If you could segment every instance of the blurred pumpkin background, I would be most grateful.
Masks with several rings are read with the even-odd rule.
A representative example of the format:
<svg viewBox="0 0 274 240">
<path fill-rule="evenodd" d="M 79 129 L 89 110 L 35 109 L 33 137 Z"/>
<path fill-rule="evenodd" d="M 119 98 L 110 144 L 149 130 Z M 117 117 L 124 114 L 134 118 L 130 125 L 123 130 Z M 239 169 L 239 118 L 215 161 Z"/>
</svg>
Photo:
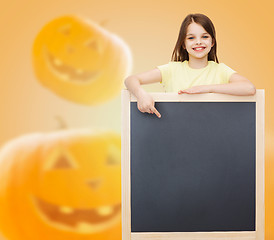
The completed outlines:
<svg viewBox="0 0 274 240">
<path fill-rule="evenodd" d="M 5 147 L 0 158 L 7 171 L 1 171 L 0 182 L 6 181 L 0 188 L 2 200 L 15 196 L 22 199 L 25 208 L 15 208 L 10 212 L 1 212 L 1 218 L 9 213 L 16 216 L 16 209 L 26 217 L 9 219 L 15 226 L 6 221 L 5 233 L 0 235 L 8 235 L 7 240 L 26 240 L 21 235 L 32 229 L 22 224 L 35 221 L 39 239 L 50 239 L 42 233 L 47 230 L 46 226 L 51 227 L 53 239 L 106 239 L 120 239 L 120 223 L 110 224 L 103 230 L 98 227 L 100 234 L 91 231 L 90 226 L 79 224 L 77 233 L 63 226 L 58 235 L 55 231 L 60 224 L 50 226 L 45 218 L 40 224 L 34 215 L 35 211 L 23 196 L 29 192 L 36 193 L 40 200 L 35 202 L 45 209 L 49 209 L 60 204 L 63 214 L 70 214 L 73 206 L 79 208 L 82 216 L 87 209 L 101 205 L 100 212 L 105 216 L 111 213 L 107 205 L 119 203 L 118 195 L 110 199 L 113 189 L 106 187 L 95 195 L 98 201 L 89 204 L 83 199 L 72 198 L 63 203 L 60 195 L 73 196 L 73 192 L 59 191 L 70 188 L 55 171 L 85 166 L 83 173 L 77 171 L 78 181 L 72 181 L 73 172 L 63 172 L 65 180 L 69 176 L 77 195 L 86 194 L 87 186 L 96 189 L 99 180 L 114 178 L 120 182 L 118 171 L 107 170 L 108 162 L 112 162 L 120 153 L 118 138 L 121 130 L 121 118 L 120 93 L 124 76 L 146 71 L 168 62 L 176 42 L 182 20 L 189 13 L 203 13 L 210 17 L 216 27 L 219 60 L 252 81 L 258 89 L 265 89 L 266 99 L 265 114 L 265 166 L 266 240 L 274 240 L 274 175 L 270 173 L 274 170 L 274 114 L 271 107 L 274 103 L 274 79 L 273 63 L 274 49 L 271 45 L 274 38 L 274 3 L 270 0 L 253 1 L 247 0 L 233 1 L 219 0 L 197 1 L 176 0 L 172 1 L 80 0 L 39 1 L 31 0 L 0 1 L 1 14 L 0 19 L 1 36 L 0 41 L 0 79 L 1 83 L 0 100 L 0 147 Z M 91 158 L 99 152 L 89 152 L 86 148 L 91 145 L 104 147 L 105 154 L 96 162 L 90 160 L 90 164 L 100 170 L 96 176 L 97 182 L 90 182 L 94 172 L 90 171 L 81 151 Z M 159 83 L 143 87 L 148 91 L 158 92 L 163 90 Z M 57 130 L 59 126 L 56 117 L 64 119 L 68 129 L 61 131 Z M 88 129 L 103 129 L 107 129 L 110 135 L 96 134 Z M 16 196 L 12 191 L 5 197 L 6 189 L 21 189 Z M 57 184 L 56 189 L 50 190 L 47 185 L 51 181 Z M 17 203 L 13 202 L 5 208 L 13 209 Z M 43 160 L 40 165 L 35 164 L 34 158 Z M 64 136 L 67 131 L 71 134 L 65 142 Z M 32 179 L 23 177 L 30 173 Z M 21 163 L 26 163 L 26 170 L 22 167 Z M 115 134 L 116 140 L 108 139 Z M 10 177 L 15 173 L 19 175 L 15 178 Z M 45 132 L 41 136 L 35 132 Z M 31 180 L 38 183 L 31 185 Z M 15 154 L 20 154 L 19 160 Z M 28 240 L 33 240 L 26 234 Z M 76 129 L 71 133 L 70 128 Z M 87 130 L 76 130 L 80 128 Z"/>
</svg>

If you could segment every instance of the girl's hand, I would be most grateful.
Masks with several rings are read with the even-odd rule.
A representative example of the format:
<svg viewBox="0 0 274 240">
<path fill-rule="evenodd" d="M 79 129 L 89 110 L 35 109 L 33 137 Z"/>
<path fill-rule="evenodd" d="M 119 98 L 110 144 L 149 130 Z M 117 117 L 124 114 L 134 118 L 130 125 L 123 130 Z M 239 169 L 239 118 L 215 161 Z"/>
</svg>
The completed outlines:
<svg viewBox="0 0 274 240">
<path fill-rule="evenodd" d="M 145 92 L 143 92 L 137 99 L 137 106 L 140 111 L 144 113 L 146 112 L 151 114 L 155 113 L 159 119 L 161 116 L 161 115 L 156 109 L 154 106 L 154 101 L 151 95 Z"/>
<path fill-rule="evenodd" d="M 200 86 L 196 86 L 183 90 L 181 90 L 177 93 L 180 94 L 184 93 L 191 94 L 207 93 L 209 93 L 210 92 L 209 85 L 198 85 Z"/>
</svg>

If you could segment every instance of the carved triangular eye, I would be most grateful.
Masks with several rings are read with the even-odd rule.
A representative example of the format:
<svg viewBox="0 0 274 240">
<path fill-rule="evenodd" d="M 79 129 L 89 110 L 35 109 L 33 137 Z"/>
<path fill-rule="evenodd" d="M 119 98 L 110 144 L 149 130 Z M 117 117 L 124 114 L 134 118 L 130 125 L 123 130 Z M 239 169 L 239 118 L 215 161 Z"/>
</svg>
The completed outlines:
<svg viewBox="0 0 274 240">
<path fill-rule="evenodd" d="M 67 36 L 68 35 L 71 33 L 71 27 L 68 23 L 67 25 L 65 25 L 61 27 L 58 29 L 60 33 L 61 33 Z"/>
<path fill-rule="evenodd" d="M 95 39 L 91 39 L 85 42 L 85 46 L 92 49 L 96 51 L 99 51 L 100 50 L 98 44 Z"/>
<path fill-rule="evenodd" d="M 120 165 L 121 161 L 121 151 L 117 146 L 111 145 L 108 149 L 108 153 L 107 157 L 106 162 L 108 165 Z"/>
<path fill-rule="evenodd" d="M 52 167 L 52 169 L 63 169 L 74 168 L 74 167 L 70 161 L 67 156 L 63 155 L 59 156 L 58 158 Z"/>
<path fill-rule="evenodd" d="M 68 169 L 77 168 L 77 164 L 73 159 L 73 158 L 68 152 L 64 150 L 57 149 L 53 151 L 48 155 L 47 160 L 44 167 L 45 170 L 64 170 Z"/>
<path fill-rule="evenodd" d="M 107 164 L 110 165 L 116 165 L 120 164 L 120 163 L 117 158 L 116 158 L 113 156 L 108 156 L 107 159 Z"/>
</svg>

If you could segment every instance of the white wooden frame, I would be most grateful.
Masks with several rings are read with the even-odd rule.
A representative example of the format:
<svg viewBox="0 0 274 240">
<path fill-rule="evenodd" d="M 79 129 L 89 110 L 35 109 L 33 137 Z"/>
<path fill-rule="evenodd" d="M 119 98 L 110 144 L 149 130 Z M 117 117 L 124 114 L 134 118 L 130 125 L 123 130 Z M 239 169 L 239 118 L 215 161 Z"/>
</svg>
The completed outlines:
<svg viewBox="0 0 274 240">
<path fill-rule="evenodd" d="M 131 224 L 130 177 L 130 102 L 137 102 L 136 98 L 127 90 L 122 90 L 122 240 L 189 240 L 215 240 L 219 239 L 226 240 L 264 240 L 265 215 L 264 190 L 264 127 L 265 123 L 264 118 L 265 112 L 264 114 L 265 97 L 264 90 L 258 90 L 254 96 L 238 96 L 212 93 L 200 94 L 185 94 L 179 95 L 176 93 L 150 93 L 155 101 L 156 102 L 223 102 L 256 102 L 256 212 L 255 231 L 219 232 L 153 232 L 131 233 Z"/>
</svg>

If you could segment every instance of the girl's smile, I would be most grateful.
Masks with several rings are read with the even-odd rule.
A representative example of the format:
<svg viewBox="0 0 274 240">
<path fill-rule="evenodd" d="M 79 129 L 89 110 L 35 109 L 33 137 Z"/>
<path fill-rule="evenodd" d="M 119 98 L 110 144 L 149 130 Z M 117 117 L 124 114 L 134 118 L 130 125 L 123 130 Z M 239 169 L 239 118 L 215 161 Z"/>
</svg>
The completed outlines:
<svg viewBox="0 0 274 240">
<path fill-rule="evenodd" d="M 203 51 L 205 48 L 206 47 L 196 47 L 198 48 L 193 48 L 194 51 L 199 52 Z"/>
</svg>

